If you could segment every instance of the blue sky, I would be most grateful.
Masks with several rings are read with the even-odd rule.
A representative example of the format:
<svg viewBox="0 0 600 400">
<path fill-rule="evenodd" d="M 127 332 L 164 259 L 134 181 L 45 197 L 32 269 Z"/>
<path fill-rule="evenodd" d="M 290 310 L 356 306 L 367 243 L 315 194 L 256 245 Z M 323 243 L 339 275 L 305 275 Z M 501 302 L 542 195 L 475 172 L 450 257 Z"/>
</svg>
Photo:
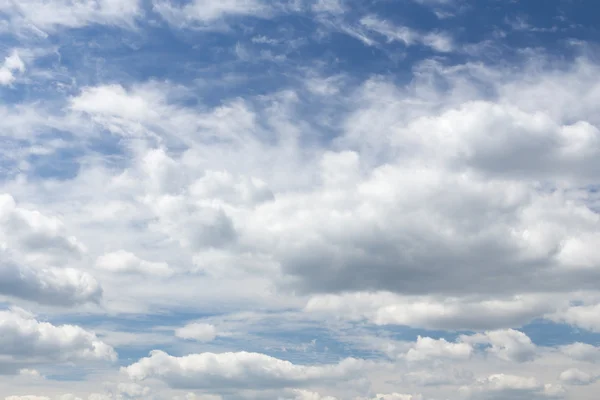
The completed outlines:
<svg viewBox="0 0 600 400">
<path fill-rule="evenodd" d="M 0 398 L 7 400 L 229 400 L 252 399 L 317 400 L 441 400 L 596 399 L 600 385 L 600 196 L 600 116 L 598 3 L 588 0 L 371 0 L 0 0 Z"/>
</svg>

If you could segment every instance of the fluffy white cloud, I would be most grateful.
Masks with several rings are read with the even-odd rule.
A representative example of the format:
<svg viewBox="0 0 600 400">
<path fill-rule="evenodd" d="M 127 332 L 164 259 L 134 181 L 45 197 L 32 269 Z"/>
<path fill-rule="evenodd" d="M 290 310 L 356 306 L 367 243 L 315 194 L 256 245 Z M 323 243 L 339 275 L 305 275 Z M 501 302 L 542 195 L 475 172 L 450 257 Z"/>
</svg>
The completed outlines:
<svg viewBox="0 0 600 400">
<path fill-rule="evenodd" d="M 91 267 L 105 289 L 103 322 L 86 314 L 87 308 L 70 310 L 92 325 L 102 322 L 102 340 L 82 328 L 51 325 L 14 312 L 1 315 L 0 338 L 14 371 L 66 363 L 115 358 L 109 344 L 138 349 L 167 348 L 175 354 L 202 353 L 176 357 L 159 350 L 123 369 L 126 375 L 145 384 L 121 382 L 108 371 L 96 370 L 87 379 L 116 382 L 110 395 L 92 395 L 89 399 L 150 398 L 174 398 L 191 389 L 217 394 L 188 394 L 185 398 L 324 399 L 412 400 L 453 396 L 459 384 L 472 399 L 540 399 L 563 395 L 563 387 L 539 383 L 558 378 L 566 384 L 593 382 L 592 363 L 598 360 L 597 347 L 578 343 L 553 349 L 538 347 L 523 333 L 513 329 L 543 317 L 598 331 L 596 297 L 599 269 L 597 196 L 586 186 L 596 184 L 600 163 L 597 67 L 584 59 L 571 68 L 534 73 L 470 64 L 448 67 L 432 59 L 414 67 L 415 79 L 406 87 L 376 76 L 351 89 L 356 77 L 301 72 L 312 79 L 286 91 L 205 103 L 216 91 L 199 89 L 211 76 L 177 86 L 162 80 L 136 84 L 116 78 L 99 66 L 104 36 L 96 35 L 82 38 L 97 75 L 58 80 L 65 103 L 47 101 L 0 108 L 0 127 L 7 137 L 32 148 L 21 152 L 1 151 L 9 161 L 21 161 L 0 185 L 9 195 L 0 196 L 0 295 L 51 305 L 73 305 L 100 300 L 100 286 L 86 271 Z M 286 1 L 285 6 L 261 1 L 156 1 L 150 15 L 164 17 L 172 27 L 220 29 L 241 17 L 261 17 L 288 7 L 313 11 L 322 29 L 330 29 L 325 20 L 347 29 L 344 1 Z M 8 17 L 5 28 L 29 26 L 51 32 L 94 24 L 133 25 L 141 11 L 136 1 L 49 1 L 2 2 L 0 12 Z M 351 33 L 379 47 L 387 40 L 449 53 L 457 48 L 450 35 L 408 29 L 376 17 L 359 18 Z M 54 132 L 75 149 L 79 169 L 74 179 L 44 179 L 30 174 L 28 154 L 51 154 L 58 145 L 35 141 Z M 175 329 L 177 321 L 146 334 L 122 325 L 125 313 L 227 313 L 233 309 L 242 313 L 206 319 Z M 393 339 L 404 326 L 427 329 L 478 331 L 454 340 L 420 337 L 413 343 Z M 371 370 L 369 362 L 351 359 L 334 364 L 338 353 L 361 350 L 394 359 Z M 234 26 L 263 44 L 284 45 L 289 31 L 272 41 L 262 38 L 259 26 L 246 23 Z M 294 363 L 257 353 L 228 352 L 242 348 L 251 339 L 253 349 L 287 352 Z M 57 35 L 60 68 L 68 69 L 74 53 L 62 54 L 67 38 Z M 4 61 L 11 79 L 25 68 L 21 59 L 11 56 Z M 308 332 L 316 338 L 309 347 L 290 344 Z M 226 340 L 213 340 L 223 327 L 233 334 Z M 572 396 L 591 393 L 594 388 L 580 385 Z M 63 383 L 52 381 L 47 396 L 57 393 Z M 151 39 L 165 27 L 153 19 Z M 245 312 L 263 309 L 272 319 Z M 185 64 L 186 71 L 196 70 L 196 64 Z M 567 306 L 583 298 L 583 306 Z M 152 314 L 142 323 L 155 324 Z M 226 58 L 226 46 L 217 53 Z"/>
<path fill-rule="evenodd" d="M 559 378 L 561 382 L 571 385 L 587 385 L 593 383 L 596 378 L 591 375 L 590 374 L 575 368 L 574 368 L 563 371 L 560 375 Z"/>
<path fill-rule="evenodd" d="M 193 354 L 181 357 L 171 356 L 161 351 L 152 351 L 150 356 L 124 368 L 124 372 L 133 380 L 143 380 L 149 378 L 158 378 L 174 388 L 201 389 L 264 389 L 298 387 L 317 381 L 324 382 L 350 379 L 358 374 L 366 362 L 354 359 L 346 359 L 337 364 L 320 366 L 310 366 L 298 365 L 262 354 L 245 352 L 216 354 L 212 353 Z"/>
<path fill-rule="evenodd" d="M 85 252 L 85 246 L 78 241 L 76 237 L 67 234 L 63 223 L 58 217 L 45 215 L 38 211 L 18 206 L 13 197 L 8 194 L 0 194 L 0 239 L 27 253 L 27 260 L 36 260 L 40 257 L 44 260 L 55 260 L 52 256 L 59 255 L 78 256 Z"/>
<path fill-rule="evenodd" d="M 118 392 L 129 397 L 134 398 L 138 397 L 143 398 L 145 395 L 146 397 L 150 394 L 151 390 L 149 387 L 144 386 L 134 383 L 120 383 L 118 386 Z"/>
<path fill-rule="evenodd" d="M 20 370 L 19 371 L 19 375 L 37 378 L 42 377 L 39 371 L 38 371 L 34 369 L 29 369 L 25 368 Z"/>
<path fill-rule="evenodd" d="M 175 330 L 175 335 L 180 338 L 187 339 L 195 340 L 201 342 L 207 342 L 211 341 L 215 339 L 217 335 L 217 331 L 216 327 L 210 324 L 200 323 L 190 323 L 183 327 L 179 328 Z"/>
<path fill-rule="evenodd" d="M 477 334 L 470 336 L 462 336 L 461 339 L 467 343 L 478 344 L 488 344 L 491 346 L 486 349 L 487 352 L 507 361 L 522 362 L 531 361 L 534 357 L 536 353 L 536 347 L 528 336 L 521 332 L 511 329 L 498 331 L 490 331 L 483 334 Z"/>
<path fill-rule="evenodd" d="M 275 234 L 272 227 L 277 226 L 278 246 L 275 250 L 281 260 L 283 271 L 295 280 L 297 287 L 305 291 L 322 291 L 393 290 L 398 292 L 420 294 L 431 292 L 452 294 L 463 293 L 513 294 L 534 289 L 552 291 L 570 285 L 572 289 L 581 288 L 589 272 L 578 273 L 555 257 L 565 240 L 572 237 L 580 237 L 595 229 L 599 217 L 584 205 L 570 203 L 559 194 L 545 194 L 528 187 L 523 183 L 482 180 L 471 173 L 453 174 L 437 169 L 386 165 L 376 169 L 367 179 L 345 190 L 318 192 L 303 196 L 283 196 L 257 210 L 252 222 L 262 221 L 260 227 L 252 227 L 255 235 Z M 536 271 L 542 270 L 554 278 L 547 280 L 535 279 Z M 480 210 L 465 223 L 459 221 L 475 209 Z M 483 263 L 489 273 L 482 274 Z M 548 264 L 562 268 L 547 269 Z M 451 269 L 452 275 L 443 275 Z M 478 279 L 468 278 L 477 275 Z"/>
<path fill-rule="evenodd" d="M 0 261 L 0 295 L 32 301 L 42 304 L 62 306 L 71 306 L 91 302 L 100 302 L 102 295 L 102 288 L 93 276 L 85 272 L 70 268 L 33 268 L 26 266 L 22 266 L 10 261 Z M 0 255 L 6 255 L 4 252 L 0 251 Z"/>
<path fill-rule="evenodd" d="M 564 390 L 558 385 L 542 384 L 534 378 L 520 376 L 501 374 L 495 374 L 479 381 L 475 384 L 469 387 L 462 387 L 460 391 L 470 399 L 498 400 L 503 399 L 510 400 L 515 399 L 538 399 L 559 398 L 564 395 Z"/>
<path fill-rule="evenodd" d="M 454 343 L 448 342 L 444 339 L 435 340 L 431 338 L 419 336 L 413 347 L 407 352 L 405 357 L 409 361 L 436 360 L 443 359 L 468 359 L 473 354 L 473 347 L 467 343 Z"/>
<path fill-rule="evenodd" d="M 600 304 L 594 304 L 590 305 L 581 305 L 564 308 L 548 316 L 552 321 L 561 322 L 576 326 L 595 332 L 600 332 L 600 319 L 599 315 L 600 309 Z"/>
<path fill-rule="evenodd" d="M 463 267 L 465 276 L 480 263 L 478 257 L 482 257 L 484 252 L 488 254 L 506 254 L 498 259 L 503 259 L 506 264 L 494 267 L 498 275 L 494 276 L 492 288 L 499 289 L 507 286 L 502 284 L 502 274 L 506 272 L 505 279 L 512 279 L 514 271 L 535 273 L 535 268 L 515 268 L 516 263 L 527 264 L 532 262 L 541 267 L 545 263 L 558 263 L 567 269 L 579 266 L 581 261 L 573 260 L 570 243 L 584 243 L 584 248 L 591 249 L 589 234 L 583 233 L 578 237 L 570 237 L 568 229 L 577 230 L 576 225 L 588 226 L 584 229 L 592 230 L 596 223 L 596 216 L 580 204 L 574 208 L 566 207 L 566 200 L 559 196 L 540 193 L 521 182 L 514 182 L 510 180 L 500 180 L 490 184 L 480 180 L 474 175 L 456 175 L 434 169 L 424 169 L 418 179 L 411 181 L 402 180 L 399 184 L 404 190 L 413 182 L 415 190 L 407 190 L 411 195 L 410 202 L 403 207 L 403 197 L 398 193 L 381 193 L 376 191 L 377 187 L 383 187 L 383 183 L 405 177 L 408 171 L 397 165 L 392 165 L 377 169 L 366 179 L 346 170 L 334 169 L 331 163 L 323 162 L 323 178 L 329 187 L 339 190 L 348 179 L 361 182 L 359 188 L 365 188 L 357 194 L 365 194 L 356 201 L 364 208 L 360 210 L 353 208 L 350 187 L 344 196 L 332 197 L 329 191 L 298 197 L 279 196 L 278 200 L 257 210 L 250 221 L 274 221 L 268 225 L 261 222 L 259 226 L 247 225 L 248 235 L 254 237 L 268 237 L 272 233 L 264 230 L 266 226 L 276 226 L 274 222 L 281 219 L 281 215 L 286 215 L 290 222 L 289 216 L 304 215 L 305 210 L 296 206 L 301 202 L 312 204 L 312 209 L 305 211 L 311 213 L 311 217 L 302 221 L 327 221 L 326 212 L 331 209 L 347 209 L 347 215 L 352 215 L 356 221 L 346 220 L 341 214 L 338 218 L 337 225 L 342 224 L 349 227 L 344 233 L 347 238 L 338 235 L 332 227 L 322 223 L 312 227 L 310 223 L 294 226 L 289 223 L 277 232 L 278 237 L 283 233 L 287 239 L 277 249 L 277 256 L 282 262 L 284 271 L 299 279 L 297 283 L 320 290 L 338 289 L 333 285 L 334 281 L 340 289 L 369 288 L 388 285 L 398 287 L 398 283 L 385 274 L 394 272 L 396 265 L 403 259 L 393 252 L 394 248 L 412 249 L 416 257 L 419 253 L 412 245 L 421 237 L 423 243 L 431 243 L 426 248 L 433 247 L 442 252 L 444 248 L 465 248 L 464 254 L 438 254 L 436 259 L 432 259 L 433 254 L 424 252 L 422 258 L 413 260 L 413 264 L 404 265 L 404 269 L 397 270 L 406 272 L 414 270 L 415 274 L 403 275 L 400 290 L 413 290 L 417 287 L 444 290 L 442 284 L 455 285 L 448 280 L 429 282 L 412 282 L 409 278 L 418 279 L 419 273 L 424 274 L 416 265 L 421 265 L 433 268 L 439 258 L 454 262 L 457 267 L 453 271 L 458 271 L 458 265 Z M 400 224 L 396 227 L 389 226 L 386 231 L 380 233 L 381 237 L 380 243 L 384 242 L 385 237 L 392 238 L 410 227 L 421 226 L 422 232 L 414 232 L 413 237 L 403 237 L 408 242 L 398 242 L 394 245 L 384 246 L 383 250 L 393 251 L 385 258 L 366 247 L 344 250 L 343 241 L 351 240 L 360 243 L 362 238 L 358 230 L 375 223 L 376 219 L 391 221 L 391 216 L 382 213 L 385 209 L 381 202 L 384 196 L 397 196 L 395 212 L 411 210 L 410 204 L 426 204 L 432 198 L 447 196 L 448 200 L 444 206 L 449 207 L 443 214 L 440 207 L 422 214 L 427 215 L 437 215 L 436 221 L 448 220 L 448 224 L 440 226 L 433 221 L 429 230 L 426 225 L 413 223 L 409 214 L 404 213 L 407 225 Z M 232 217 L 210 209 L 203 208 L 194 212 L 199 220 L 195 226 L 206 226 L 199 232 L 188 232 L 187 237 L 182 237 L 182 243 L 192 243 L 191 237 L 209 245 L 222 245 L 231 241 L 235 221 Z M 163 229 L 168 228 L 171 236 L 184 232 L 182 222 L 189 214 L 178 216 L 167 210 L 189 207 L 189 201 L 177 196 L 170 196 L 158 201 L 154 198 L 149 198 L 150 204 L 162 204 L 155 212 L 165 215 Z M 442 232 L 452 232 L 457 229 L 451 216 L 460 216 L 467 212 L 467 208 L 460 210 L 459 205 L 468 205 L 469 210 L 482 206 L 481 221 L 471 221 L 472 227 L 456 225 L 461 229 L 453 236 L 439 234 Z M 346 267 L 342 275 L 322 276 L 329 269 L 319 269 L 320 274 L 312 274 L 310 266 L 332 262 Z M 467 114 L 486 115 L 491 111 L 500 118 L 514 118 L 510 112 L 488 110 L 487 105 L 475 104 L 465 108 Z M 454 192 L 459 192 L 455 206 L 446 194 L 451 192 L 434 189 L 442 182 L 448 182 Z M 361 265 L 374 265 L 377 273 L 364 280 L 359 271 Z M 469 128 L 472 124 L 461 123 L 451 124 L 440 123 L 441 128 L 434 127 L 426 131 L 436 132 L 446 126 L 456 126 L 456 137 L 463 137 L 458 133 L 462 126 Z M 324 248 L 324 240 L 315 240 L 315 243 L 303 243 L 302 234 L 308 231 L 322 239 L 327 239 L 328 248 Z M 448 144 L 437 150 L 432 146 L 436 141 L 422 145 L 436 152 L 444 150 L 451 156 L 454 152 Z M 543 117 L 538 130 L 535 120 L 529 124 L 518 122 L 534 133 L 545 126 Z M 519 281 L 531 288 L 534 285 L 543 285 L 542 281 L 529 281 L 534 278 L 524 276 Z M 542 232 L 533 227 L 537 220 L 543 220 L 549 229 Z M 461 119 L 462 111 L 444 114 L 442 118 Z M 180 175 L 175 174 L 175 178 L 159 178 L 176 187 Z M 411 130 L 426 130 L 418 126 L 428 121 L 418 121 L 408 125 Z M 372 215 L 361 216 L 367 209 L 365 204 L 378 211 Z M 572 221 L 565 232 L 562 222 L 563 218 Z M 174 165 L 182 161 L 162 156 L 165 160 Z M 577 275 L 581 277 L 589 272 L 577 272 L 575 276 L 569 275 L 574 281 Z M 476 139 L 464 142 L 469 145 L 476 144 Z M 477 285 L 484 285 L 487 280 L 477 280 Z M 175 169 L 164 166 L 160 170 L 167 171 Z M 423 186 L 432 188 L 431 192 L 423 191 Z M 295 248 L 288 248 L 287 243 L 295 243 Z M 474 153 L 480 153 L 486 149 L 474 149 Z M 309 277 L 319 277 L 314 283 Z M 478 131 L 487 131 L 487 125 Z M 357 228 L 354 234 L 352 228 L 354 224 Z M 492 126 L 504 126 L 501 122 Z M 378 276 L 387 278 L 377 281 Z M 561 204 L 565 209 L 559 213 Z M 207 241 L 205 234 L 213 239 Z M 467 201 L 469 195 L 473 197 L 471 201 Z M 464 256 L 472 257 L 472 259 L 460 258 Z M 389 265 L 385 263 L 386 258 L 390 260 Z M 457 278 L 465 281 L 458 273 Z M 166 190 L 173 190 L 162 184 Z M 146 108 L 153 107 L 151 102 Z M 339 198 L 346 202 L 335 201 Z M 436 270 L 427 270 L 430 274 Z M 223 232 L 230 232 L 223 237 Z M 516 113 L 518 119 L 522 114 Z M 450 158 L 447 162 L 455 162 Z M 360 255 L 352 254 L 360 251 Z M 422 188 L 418 191 L 417 184 Z M 480 169 L 488 168 L 482 165 Z M 471 164 L 476 165 L 475 159 Z M 499 199 L 491 202 L 492 198 Z M 219 238 L 225 239 L 214 242 Z M 549 256 L 556 253 L 556 257 Z M 111 115 L 117 112 L 116 108 Z M 410 172 L 415 173 L 411 167 Z M 525 310 L 520 311 L 526 315 Z M 343 176 L 339 173 L 343 170 Z M 571 219 L 569 213 L 573 214 Z M 376 229 L 374 235 L 378 234 Z M 479 250 L 481 255 L 477 256 Z M 325 199 L 329 200 L 321 203 Z M 489 214 L 489 218 L 484 217 Z"/>
<path fill-rule="evenodd" d="M 600 348 L 586 343 L 578 342 L 571 344 L 560 347 L 560 351 L 569 357 L 575 360 L 593 363 L 600 360 Z"/>
<path fill-rule="evenodd" d="M 496 300 L 484 299 L 442 298 L 400 296 L 390 293 L 380 292 L 378 293 L 358 293 L 339 295 L 323 295 L 313 296 L 306 305 L 305 311 L 317 315 L 355 320 L 365 320 L 378 325 L 403 325 L 431 329 L 471 329 L 475 330 L 504 328 L 522 325 L 556 308 L 556 298 L 550 300 L 544 296 L 519 296 L 510 298 L 500 298 Z"/>
<path fill-rule="evenodd" d="M 95 278 L 85 271 L 73 268 L 48 267 L 47 264 L 59 264 L 71 260 L 78 260 L 86 251 L 85 246 L 75 237 L 67 234 L 63 223 L 58 217 L 45 215 L 38 211 L 18 206 L 12 196 L 3 193 L 0 197 L 0 278 L 0 294 L 45 304 L 66 306 L 99 301 L 102 295 L 102 290 Z"/>
<path fill-rule="evenodd" d="M 3 64 L 0 68 L 0 86 L 4 86 L 12 84 L 16 78 L 14 74 L 15 72 L 22 73 L 25 71 L 25 65 L 23 61 L 20 57 L 17 51 L 13 51 L 10 55 L 5 58 Z"/>
<path fill-rule="evenodd" d="M 95 265 L 99 268 L 117 273 L 129 273 L 147 275 L 152 275 L 165 277 L 171 275 L 173 272 L 166 262 L 151 262 L 141 259 L 134 254 L 123 250 L 119 250 L 114 252 L 108 253 L 98 258 Z"/>
<path fill-rule="evenodd" d="M 63 362 L 106 361 L 116 361 L 117 355 L 113 348 L 104 343 L 94 334 L 74 325 L 54 325 L 36 320 L 34 316 L 20 309 L 0 311 L 0 364 L 20 366 Z"/>
</svg>

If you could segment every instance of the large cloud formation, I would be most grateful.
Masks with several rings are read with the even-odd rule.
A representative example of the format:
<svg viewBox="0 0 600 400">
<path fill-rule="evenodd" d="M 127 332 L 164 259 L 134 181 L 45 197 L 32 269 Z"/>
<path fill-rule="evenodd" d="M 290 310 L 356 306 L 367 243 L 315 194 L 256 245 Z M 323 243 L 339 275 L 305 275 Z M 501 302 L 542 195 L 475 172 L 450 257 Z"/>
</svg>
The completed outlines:
<svg viewBox="0 0 600 400">
<path fill-rule="evenodd" d="M 489 400 L 596 399 L 600 383 L 600 350 L 593 336 L 600 331 L 600 193 L 598 189 L 600 170 L 600 65 L 595 56 L 597 33 L 576 10 L 585 2 L 547 1 L 552 18 L 515 2 L 468 2 L 460 0 L 408 0 L 400 2 L 341 0 L 126 0 L 0 0 L 0 33 L 6 44 L 0 51 L 0 257 L 0 396 L 9 399 L 96 400 L 163 399 L 416 400 Z"/>
</svg>

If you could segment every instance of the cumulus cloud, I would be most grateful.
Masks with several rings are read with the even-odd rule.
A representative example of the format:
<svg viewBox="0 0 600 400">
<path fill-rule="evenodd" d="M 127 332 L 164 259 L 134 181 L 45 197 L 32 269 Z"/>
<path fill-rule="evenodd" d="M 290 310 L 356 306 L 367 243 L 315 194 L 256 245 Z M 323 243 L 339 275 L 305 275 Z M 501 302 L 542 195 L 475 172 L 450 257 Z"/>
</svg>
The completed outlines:
<svg viewBox="0 0 600 400">
<path fill-rule="evenodd" d="M 212 353 L 193 354 L 181 357 L 175 357 L 161 351 L 155 350 L 148 356 L 131 365 L 122 369 L 131 379 L 140 380 L 151 378 L 160 379 L 172 387 L 186 389 L 267 389 L 297 387 L 318 381 L 323 382 L 349 379 L 357 375 L 364 366 L 364 362 L 356 359 L 346 359 L 337 364 L 318 366 L 296 365 L 288 361 L 282 360 L 262 354 L 245 352 L 216 354 Z"/>
<path fill-rule="evenodd" d="M 417 341 L 411 349 L 407 352 L 405 356 L 408 361 L 436 360 L 443 359 L 467 359 L 473 354 L 473 347 L 467 343 L 451 343 L 443 339 L 436 340 L 428 337 L 418 337 Z"/>
<path fill-rule="evenodd" d="M 175 330 L 175 335 L 180 338 L 193 340 L 201 342 L 207 342 L 211 341 L 215 339 L 217 335 L 217 331 L 216 327 L 210 324 L 198 323 L 191 323 Z"/>
<path fill-rule="evenodd" d="M 0 294 L 6 296 L 27 300 L 47 305 L 70 306 L 92 302 L 98 303 L 102 296 L 102 288 L 93 276 L 85 272 L 70 268 L 33 268 L 26 266 L 22 266 L 10 261 L 0 261 Z"/>
<path fill-rule="evenodd" d="M 123 250 L 119 250 L 114 252 L 108 253 L 101 256 L 97 259 L 96 264 L 98 268 L 117 273 L 126 273 L 161 276 L 165 277 L 171 275 L 173 272 L 166 262 L 152 262 L 141 259 L 134 254 Z"/>
<path fill-rule="evenodd" d="M 112 361 L 117 360 L 117 355 L 113 348 L 103 342 L 93 333 L 73 325 L 55 325 L 37 320 L 34 316 L 20 309 L 0 310 L 0 340 L 2 344 L 0 352 L 0 364 L 18 366 L 51 364 L 61 362 Z"/>
<path fill-rule="evenodd" d="M 33 367 L 50 376 L 91 361 L 114 361 L 114 345 L 127 345 L 128 358 L 152 348 L 157 350 L 117 372 L 94 369 L 85 382 L 69 381 L 78 397 L 107 381 L 111 389 L 88 398 L 117 400 L 129 398 L 332 400 L 336 399 L 401 400 L 442 399 L 460 390 L 466 399 L 542 399 L 566 396 L 565 389 L 548 378 L 569 386 L 575 396 L 592 393 L 599 350 L 588 343 L 540 347 L 519 328 L 541 318 L 598 332 L 599 199 L 596 188 L 600 167 L 599 66 L 587 58 L 557 66 L 529 48 L 523 65 L 455 64 L 464 34 L 406 25 L 369 3 L 355 9 L 343 1 L 203 1 L 26 0 L 0 3 L 1 31 L 48 34 L 51 56 L 27 65 L 28 92 L 16 85 L 4 89 L 8 105 L 1 108 L 0 190 L 12 194 L 0 195 L 0 293 L 4 300 L 35 302 L 44 306 L 74 306 L 105 299 L 105 309 L 72 308 L 67 315 L 48 307 L 51 320 L 83 320 L 83 327 L 50 324 L 20 311 L 2 311 L 0 324 L 0 367 L 24 381 L 34 376 Z M 284 46 L 295 34 L 311 31 L 299 40 L 318 47 L 300 49 L 288 57 L 308 57 L 292 67 L 287 61 L 265 69 L 262 60 L 236 58 L 233 50 L 248 46 Z M 47 179 L 31 167 L 41 155 L 58 164 L 73 156 L 76 176 Z M 0 85 L 11 86 L 25 70 L 25 53 L 11 53 L 0 68 Z M 377 62 L 378 72 L 400 69 L 403 56 L 414 77 L 408 82 L 389 72 L 383 78 L 367 68 Z M 65 386 L 53 378 L 40 393 L 51 397 Z M 21 383 L 1 382 L 0 396 L 19 392 Z M 454 9 L 454 1 L 418 1 Z M 437 57 L 413 64 L 413 58 L 434 52 Z M 315 52 L 326 54 L 326 63 L 309 59 Z M 362 45 L 332 31 L 353 35 L 371 48 Z M 138 28 L 131 38 L 118 28 Z M 350 353 L 379 362 L 344 358 Z M 64 145 L 74 154 L 53 154 Z M 84 326 L 99 327 L 99 337 Z M 275 23 L 264 19 L 286 14 Z M 363 61 L 344 57 L 358 53 Z"/>
<path fill-rule="evenodd" d="M 564 389 L 558 385 L 547 384 L 543 384 L 534 378 L 521 376 L 501 374 L 495 374 L 479 381 L 475 384 L 469 387 L 462 387 L 460 391 L 470 399 L 484 399 L 488 400 L 513 399 L 540 399 L 561 398 L 564 394 Z"/>
<path fill-rule="evenodd" d="M 588 385 L 594 382 L 597 378 L 585 372 L 575 368 L 574 368 L 563 371 L 560 375 L 559 378 L 561 382 L 570 385 Z"/>
<path fill-rule="evenodd" d="M 42 376 L 38 370 L 25 368 L 20 370 L 19 371 L 19 375 L 24 376 L 32 377 L 34 378 L 38 378 L 42 377 Z"/>
<path fill-rule="evenodd" d="M 58 256 L 78 257 L 86 251 L 85 246 L 75 237 L 66 233 L 66 229 L 63 223 L 58 217 L 45 215 L 37 210 L 33 210 L 19 206 L 10 194 L 0 194 L 0 240 L 4 241 L 13 247 L 26 253 L 25 260 L 34 260 L 38 259 L 54 261 Z"/>
<path fill-rule="evenodd" d="M 13 51 L 10 55 L 5 58 L 3 64 L 0 68 L 0 86 L 6 86 L 11 84 L 16 80 L 15 73 L 20 73 L 22 74 L 25 70 L 25 65 L 23 61 L 20 57 L 17 51 Z"/>
<path fill-rule="evenodd" d="M 590 344 L 578 342 L 562 346 L 559 348 L 562 353 L 575 360 L 593 363 L 600 360 L 600 348 Z"/>
<path fill-rule="evenodd" d="M 314 315 L 323 315 L 352 320 L 365 320 L 378 325 L 403 325 L 429 329 L 476 330 L 505 328 L 523 325 L 553 309 L 557 306 L 543 296 L 519 296 L 492 300 L 486 299 L 442 298 L 401 296 L 386 292 L 370 293 L 361 292 L 341 295 L 319 295 L 311 297 L 304 310 Z"/>
<path fill-rule="evenodd" d="M 563 308 L 548 316 L 549 319 L 557 322 L 561 322 L 576 326 L 595 332 L 600 332 L 600 319 L 598 316 L 598 312 L 600 312 L 600 304 L 591 304 L 589 305 L 580 305 Z"/>
<path fill-rule="evenodd" d="M 487 352 L 507 361 L 518 362 L 532 361 L 536 353 L 536 347 L 528 336 L 521 332 L 511 329 L 506 330 L 492 331 L 470 336 L 462 336 L 461 338 L 464 342 L 474 344 L 488 344 L 491 346 L 486 349 Z"/>
<path fill-rule="evenodd" d="M 118 386 L 118 392 L 128 397 L 134 398 L 138 397 L 142 398 L 149 395 L 152 390 L 148 387 L 144 386 L 134 383 L 120 383 Z"/>
<path fill-rule="evenodd" d="M 63 223 L 58 217 L 44 215 L 38 211 L 18 206 L 12 196 L 4 194 L 0 196 L 0 277 L 0 294 L 8 296 L 51 305 L 69 306 L 91 302 L 98 302 L 102 295 L 102 288 L 93 276 L 86 272 L 78 269 L 47 266 L 47 264 L 59 264 L 66 261 L 80 258 L 86 251 L 85 246 L 76 238 L 67 234 Z"/>
<path fill-rule="evenodd" d="M 333 196 L 324 191 L 302 196 L 301 203 L 289 198 L 267 205 L 259 211 L 271 211 L 263 218 L 257 212 L 256 219 L 267 220 L 270 227 L 276 215 L 288 216 L 278 236 L 285 238 L 275 251 L 280 254 L 283 270 L 293 278 L 300 289 L 315 292 L 378 290 L 392 290 L 402 293 L 422 294 L 433 291 L 450 295 L 460 293 L 479 293 L 514 294 L 537 287 L 539 291 L 566 290 L 571 281 L 573 289 L 585 285 L 583 276 L 588 274 L 574 272 L 569 263 L 562 263 L 555 256 L 567 238 L 580 237 L 592 231 L 598 222 L 598 216 L 582 204 L 570 204 L 559 194 L 545 194 L 518 182 L 481 180 L 475 174 L 463 173 L 459 175 L 436 169 L 386 165 L 376 169 L 369 178 L 356 184 L 356 190 L 349 188 L 343 196 Z M 537 280 L 534 274 L 545 269 L 552 280 Z M 471 216 L 468 223 L 462 224 L 458 220 L 475 209 L 482 210 Z M 431 275 L 441 277 L 447 269 L 454 272 L 445 279 L 430 279 Z M 489 273 L 482 275 L 480 267 L 484 262 Z M 547 265 L 556 265 L 563 268 L 547 269 Z M 338 211 L 331 217 L 327 214 L 333 209 Z M 311 207 L 297 206 L 310 203 Z M 479 279 L 468 279 L 476 274 Z M 403 218 L 394 218 L 399 212 Z M 384 226 L 377 221 L 387 221 Z M 327 264 L 331 268 L 319 268 Z"/>
</svg>

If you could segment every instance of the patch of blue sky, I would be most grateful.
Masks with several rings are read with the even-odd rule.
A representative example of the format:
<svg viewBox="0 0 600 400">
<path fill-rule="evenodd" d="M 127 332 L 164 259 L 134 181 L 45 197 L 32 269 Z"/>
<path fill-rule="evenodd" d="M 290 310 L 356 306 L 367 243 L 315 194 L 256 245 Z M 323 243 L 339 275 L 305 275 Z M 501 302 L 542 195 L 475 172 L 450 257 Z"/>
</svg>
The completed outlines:
<svg viewBox="0 0 600 400">
<path fill-rule="evenodd" d="M 539 320 L 527 325 L 519 329 L 530 337 L 533 343 L 539 346 L 549 346 L 547 347 L 566 345 L 578 342 L 599 346 L 600 344 L 600 333 L 594 332 L 576 327 L 571 325 L 556 323 L 549 321 Z"/>
<path fill-rule="evenodd" d="M 166 312 L 162 313 L 158 312 L 151 314 L 131 314 L 125 313 L 117 315 L 103 315 L 100 317 L 93 314 L 63 314 L 52 317 L 52 323 L 57 324 L 73 324 L 86 326 L 94 329 L 102 327 L 109 327 L 116 330 L 131 332 L 146 332 L 151 330 L 152 328 L 170 326 L 176 327 L 181 326 L 187 321 L 193 321 L 217 316 L 220 314 L 211 313 L 207 313 L 196 310 L 188 312 Z"/>
<path fill-rule="evenodd" d="M 92 369 L 88 369 L 74 366 L 62 365 L 56 364 L 50 369 L 48 369 L 48 373 L 44 374 L 45 379 L 52 381 L 65 382 L 81 382 L 87 380 L 89 374 L 95 371 Z M 44 371 L 42 368 L 42 374 Z"/>
<path fill-rule="evenodd" d="M 390 326 L 380 327 L 372 326 L 366 329 L 369 332 L 377 336 L 390 338 L 399 341 L 416 341 L 418 337 L 429 337 L 435 339 L 444 339 L 448 341 L 455 341 L 462 335 L 468 335 L 474 332 L 466 330 L 461 331 L 441 330 L 422 329 L 405 326 Z"/>
<path fill-rule="evenodd" d="M 68 180 L 76 177 L 80 167 L 79 158 L 85 154 L 81 149 L 63 148 L 48 154 L 33 154 L 29 156 L 27 160 L 29 164 L 28 176 L 41 179 L 45 179 Z"/>
</svg>

